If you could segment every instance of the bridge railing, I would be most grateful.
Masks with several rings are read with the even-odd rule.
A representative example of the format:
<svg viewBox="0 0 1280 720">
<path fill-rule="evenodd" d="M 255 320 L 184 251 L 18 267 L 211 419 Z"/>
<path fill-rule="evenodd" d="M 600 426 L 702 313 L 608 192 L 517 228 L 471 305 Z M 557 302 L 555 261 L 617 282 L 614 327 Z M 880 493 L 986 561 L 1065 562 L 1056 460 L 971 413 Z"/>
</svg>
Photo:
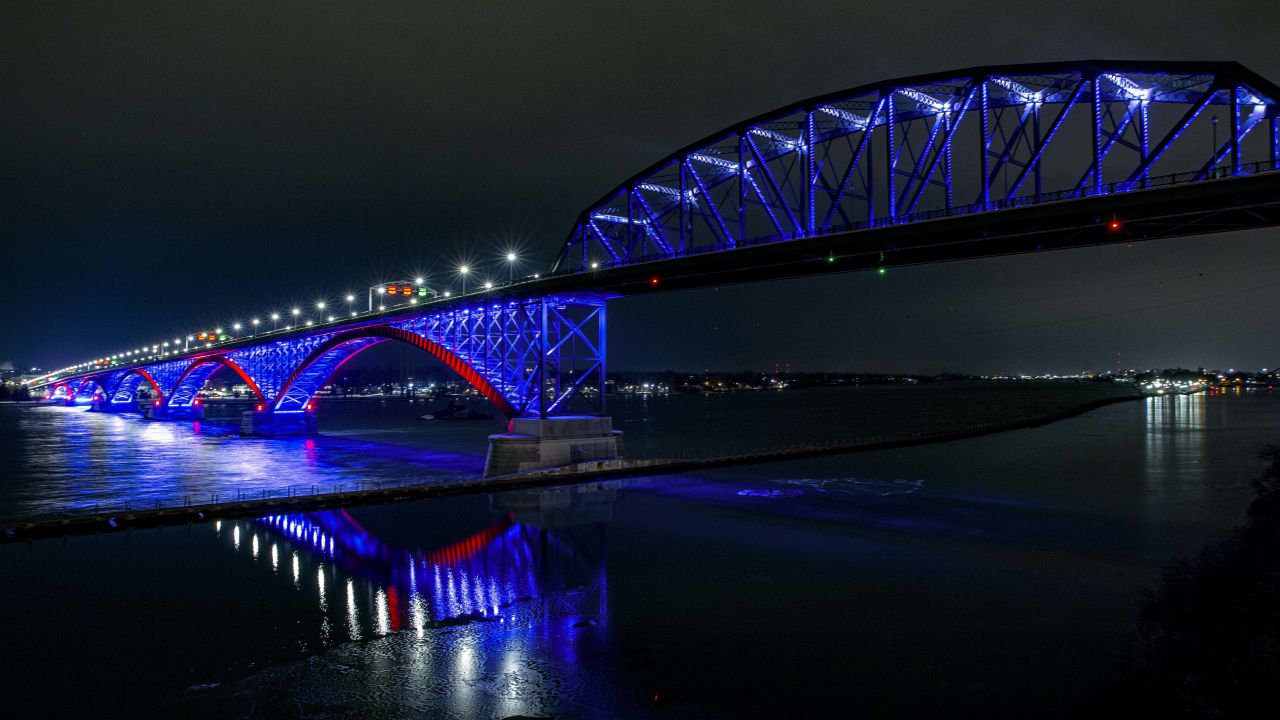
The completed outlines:
<svg viewBox="0 0 1280 720">
<path fill-rule="evenodd" d="M 1280 168 L 1280 163 L 1274 160 L 1265 160 L 1201 171 L 1189 171 L 1127 181 L 1118 181 L 1049 192 L 929 210 L 866 221 L 828 225 L 811 234 L 795 232 L 754 237 L 737 242 L 735 249 L 900 225 L 912 224 L 926 221 L 993 212 L 1071 200 L 1127 193 L 1176 185 L 1182 185 L 1271 172 Z M 689 256 L 732 251 L 720 245 L 706 245 L 635 257 L 620 261 L 598 261 L 598 268 L 586 269 L 570 267 L 551 274 L 558 276 L 575 275 L 610 268 Z"/>
</svg>

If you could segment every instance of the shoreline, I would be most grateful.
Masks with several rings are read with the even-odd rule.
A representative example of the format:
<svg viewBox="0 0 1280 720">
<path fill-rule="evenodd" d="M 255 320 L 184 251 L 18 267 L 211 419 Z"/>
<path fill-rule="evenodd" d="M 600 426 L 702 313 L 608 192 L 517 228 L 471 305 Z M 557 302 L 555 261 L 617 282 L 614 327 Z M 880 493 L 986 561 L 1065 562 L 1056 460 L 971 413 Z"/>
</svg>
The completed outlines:
<svg viewBox="0 0 1280 720">
<path fill-rule="evenodd" d="M 1147 398 L 1137 393 L 1097 399 L 1055 412 L 1029 418 L 970 426 L 961 429 L 877 438 L 788 449 L 696 459 L 607 460 L 455 482 L 397 483 L 391 486 L 349 491 L 273 497 L 269 494 L 262 498 L 146 509 L 117 508 L 96 512 L 51 514 L 0 520 L 0 544 L 164 527 L 257 516 L 282 511 L 299 512 L 395 502 L 593 482 L 645 475 L 687 472 L 733 466 L 770 463 L 821 456 L 867 452 L 943 443 L 1047 425 L 1119 403 Z"/>
</svg>

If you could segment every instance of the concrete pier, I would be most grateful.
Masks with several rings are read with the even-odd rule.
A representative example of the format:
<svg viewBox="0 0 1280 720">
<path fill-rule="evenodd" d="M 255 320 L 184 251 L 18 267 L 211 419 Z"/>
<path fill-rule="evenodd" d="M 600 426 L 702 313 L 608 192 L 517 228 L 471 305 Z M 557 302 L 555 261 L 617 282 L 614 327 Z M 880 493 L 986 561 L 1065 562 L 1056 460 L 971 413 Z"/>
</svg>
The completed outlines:
<svg viewBox="0 0 1280 720">
<path fill-rule="evenodd" d="M 509 422 L 507 432 L 490 436 L 485 471 L 487 477 L 588 461 L 617 459 L 623 456 L 624 446 L 621 431 L 613 431 L 611 417 L 567 416 L 547 419 L 531 418 L 515 418 Z"/>
<path fill-rule="evenodd" d="M 162 421 L 175 420 L 195 420 L 202 419 L 204 415 L 204 405 L 195 404 L 186 406 L 170 406 L 164 403 L 157 405 L 153 403 L 147 406 L 144 417 L 148 420 Z"/>
<path fill-rule="evenodd" d="M 311 435 L 316 433 L 316 419 L 314 413 L 308 411 L 296 412 L 274 412 L 266 410 L 262 411 L 247 411 L 242 414 L 240 434 L 261 437 L 272 437 L 286 435 Z"/>
</svg>

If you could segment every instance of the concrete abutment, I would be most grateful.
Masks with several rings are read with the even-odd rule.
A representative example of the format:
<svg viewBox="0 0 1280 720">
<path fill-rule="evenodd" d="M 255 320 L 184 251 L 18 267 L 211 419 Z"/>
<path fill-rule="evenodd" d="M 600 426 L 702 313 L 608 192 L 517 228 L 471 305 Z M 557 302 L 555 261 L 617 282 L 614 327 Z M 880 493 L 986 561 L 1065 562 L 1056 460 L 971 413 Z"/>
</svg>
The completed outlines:
<svg viewBox="0 0 1280 720">
<path fill-rule="evenodd" d="M 488 477 L 543 468 L 562 466 L 580 462 L 618 459 L 624 455 L 624 445 L 621 431 L 613 430 L 611 417 L 577 416 L 547 418 L 515 418 L 509 422 L 507 432 L 490 436 L 484 476 Z"/>
</svg>

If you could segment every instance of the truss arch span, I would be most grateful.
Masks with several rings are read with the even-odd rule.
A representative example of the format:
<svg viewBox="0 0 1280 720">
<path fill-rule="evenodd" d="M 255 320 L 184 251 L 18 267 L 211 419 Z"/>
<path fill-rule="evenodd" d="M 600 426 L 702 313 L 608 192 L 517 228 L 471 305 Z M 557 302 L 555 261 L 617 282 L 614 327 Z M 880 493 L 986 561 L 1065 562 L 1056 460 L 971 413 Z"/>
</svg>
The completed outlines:
<svg viewBox="0 0 1280 720">
<path fill-rule="evenodd" d="M 702 253 L 1065 200 L 1130 192 L 1156 186 L 1274 170 L 1280 162 L 1280 87 L 1235 62 L 1083 61 L 977 67 L 877 82 L 807 99 L 731 125 L 674 152 L 615 187 L 579 214 L 552 271 L 573 273 Z"/>
<path fill-rule="evenodd" d="M 279 412 L 294 412 L 306 409 L 314 397 L 341 366 L 361 352 L 375 345 L 391 340 L 403 342 L 427 351 L 474 387 L 509 419 L 519 413 L 512 404 L 493 384 L 458 355 L 443 345 L 408 329 L 384 325 L 372 325 L 336 334 L 312 350 L 287 379 L 272 409 Z"/>
<path fill-rule="evenodd" d="M 266 402 L 267 399 L 253 378 L 235 360 L 220 354 L 197 356 L 177 377 L 172 391 L 164 403 L 170 407 L 186 407 L 195 403 L 198 393 L 205 385 L 214 372 L 224 367 L 228 368 L 244 381 L 260 402 Z M 158 383 L 156 387 L 159 392 Z"/>
</svg>

